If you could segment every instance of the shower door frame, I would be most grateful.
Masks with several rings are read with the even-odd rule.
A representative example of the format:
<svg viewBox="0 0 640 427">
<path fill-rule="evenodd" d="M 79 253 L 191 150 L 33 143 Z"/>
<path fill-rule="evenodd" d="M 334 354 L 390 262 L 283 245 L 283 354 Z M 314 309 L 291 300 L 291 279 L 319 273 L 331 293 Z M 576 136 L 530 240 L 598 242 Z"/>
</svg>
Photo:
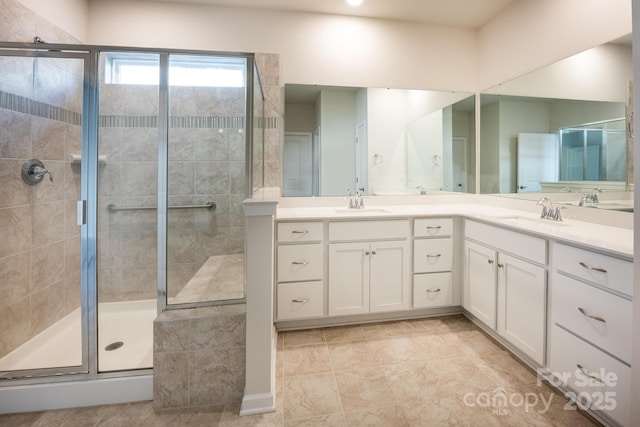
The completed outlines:
<svg viewBox="0 0 640 427">
<path fill-rule="evenodd" d="M 96 368 L 97 340 L 97 320 L 95 307 L 91 307 L 90 300 L 95 299 L 96 289 L 95 283 L 96 277 L 95 263 L 96 255 L 96 222 L 87 221 L 95 212 L 96 191 L 89 191 L 97 182 L 97 120 L 94 101 L 96 92 L 95 79 L 95 55 L 87 47 L 72 45 L 38 44 L 22 43 L 0 43 L 0 56 L 6 57 L 79 59 L 83 61 L 83 79 L 81 137 L 81 180 L 80 199 L 77 206 L 78 211 L 77 216 L 80 228 L 81 262 L 81 365 L 5 371 L 16 374 L 11 376 L 7 375 L 0 377 L 0 386 L 17 385 L 34 381 L 41 382 L 56 382 L 66 378 L 75 378 L 79 375 L 89 374 Z M 94 340 L 96 345 L 89 345 Z"/>
<path fill-rule="evenodd" d="M 168 139 L 168 59 L 170 54 L 186 54 L 242 57 L 246 59 L 245 126 L 246 170 L 245 196 L 249 197 L 253 191 L 252 182 L 254 115 L 253 108 L 254 80 L 259 78 L 255 71 L 255 55 L 250 53 L 171 49 L 138 48 L 134 47 L 63 44 L 7 42 L 0 41 L 0 56 L 83 59 L 84 63 L 83 72 L 83 89 L 81 163 L 81 189 L 77 207 L 78 223 L 81 227 L 81 296 L 82 364 L 78 366 L 9 371 L 17 375 L 0 377 L 0 390 L 16 386 L 32 385 L 103 379 L 149 376 L 154 368 L 134 369 L 106 372 L 98 371 L 98 316 L 97 259 L 98 179 L 99 57 L 102 52 L 129 52 L 152 53 L 160 55 L 158 177 L 158 209 L 157 213 L 158 229 L 158 280 L 157 287 L 158 313 L 164 310 L 216 305 L 243 303 L 245 298 L 222 301 L 167 305 L 166 259 L 167 255 Z"/>
</svg>

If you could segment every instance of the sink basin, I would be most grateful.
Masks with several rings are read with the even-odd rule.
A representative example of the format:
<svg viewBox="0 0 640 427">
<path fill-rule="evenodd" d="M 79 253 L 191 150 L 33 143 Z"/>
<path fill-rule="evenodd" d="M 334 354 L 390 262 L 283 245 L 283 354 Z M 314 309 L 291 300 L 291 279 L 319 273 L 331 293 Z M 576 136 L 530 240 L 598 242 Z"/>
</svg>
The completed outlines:
<svg viewBox="0 0 640 427">
<path fill-rule="evenodd" d="M 556 221 L 540 218 L 534 218 L 518 216 L 506 216 L 502 217 L 496 217 L 496 219 L 513 224 L 525 226 L 530 225 L 534 225 L 538 226 L 542 225 L 555 226 L 564 226 L 569 225 L 561 221 Z"/>
<path fill-rule="evenodd" d="M 367 215 L 376 214 L 386 213 L 390 212 L 381 208 L 365 208 L 355 209 L 344 208 L 340 209 L 336 209 L 335 212 L 339 214 L 358 215 Z"/>
</svg>

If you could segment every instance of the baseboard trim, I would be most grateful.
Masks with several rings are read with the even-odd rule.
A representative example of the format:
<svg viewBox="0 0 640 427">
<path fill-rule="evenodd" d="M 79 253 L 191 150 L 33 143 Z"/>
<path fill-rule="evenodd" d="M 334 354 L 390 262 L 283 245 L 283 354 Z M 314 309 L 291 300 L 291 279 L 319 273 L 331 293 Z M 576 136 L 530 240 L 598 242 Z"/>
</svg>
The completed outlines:
<svg viewBox="0 0 640 427">
<path fill-rule="evenodd" d="M 49 410 L 109 404 L 114 404 L 141 401 L 149 401 L 153 399 L 153 374 L 124 377 L 87 380 L 58 382 L 13 386 L 0 387 L 0 414 Z"/>
<path fill-rule="evenodd" d="M 239 414 L 242 416 L 247 415 L 252 415 L 273 412 L 276 410 L 275 397 L 274 393 L 268 392 L 270 393 L 259 393 L 247 395 L 244 395 L 242 401 Z"/>
</svg>

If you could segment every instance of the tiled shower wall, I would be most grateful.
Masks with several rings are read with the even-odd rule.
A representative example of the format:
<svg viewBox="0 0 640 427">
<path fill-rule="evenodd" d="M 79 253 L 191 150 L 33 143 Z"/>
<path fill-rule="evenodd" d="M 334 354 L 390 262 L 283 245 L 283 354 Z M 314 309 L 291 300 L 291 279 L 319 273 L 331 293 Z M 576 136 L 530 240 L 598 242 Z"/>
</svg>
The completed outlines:
<svg viewBox="0 0 640 427">
<path fill-rule="evenodd" d="M 79 197 L 79 164 L 70 162 L 71 154 L 80 154 L 80 125 L 34 115 L 27 110 L 20 112 L 0 107 L 0 251 L 0 316 L 3 326 L 0 330 L 0 357 L 44 327 L 79 305 L 79 231 L 75 223 L 75 202 Z M 175 190 L 169 203 L 208 198 L 215 194 L 218 208 L 213 217 L 205 211 L 170 218 L 171 241 L 169 275 L 172 293 L 176 293 L 203 257 L 197 253 L 193 237 L 215 229 L 205 246 L 214 254 L 224 250 L 234 253 L 243 251 L 243 234 L 241 219 L 240 194 L 230 190 L 241 187 L 238 176 L 240 153 L 236 135 L 220 140 L 220 135 L 201 129 L 188 129 L 178 126 L 172 130 L 176 138 L 186 133 L 191 142 L 173 145 L 171 149 L 172 174 L 170 191 Z M 138 212 L 136 221 L 122 223 L 114 238 L 102 227 L 99 234 L 101 302 L 156 297 L 155 243 L 155 214 Z M 101 127 L 101 144 L 112 137 L 117 141 L 138 141 L 138 145 L 114 143 L 112 153 L 106 145 L 100 147 L 107 159 L 99 165 L 102 190 L 107 190 L 100 200 L 100 227 L 109 219 L 106 209 L 108 198 L 122 196 L 119 202 L 148 203 L 155 193 L 139 194 L 155 185 L 148 178 L 156 173 L 148 157 L 150 144 L 155 143 L 155 130 L 133 126 L 115 126 L 104 117 L 101 123 L 112 125 Z M 256 54 L 256 60 L 265 97 L 264 131 L 264 187 L 279 186 L 281 122 L 284 108 L 279 76 L 279 58 L 277 54 Z M 48 43 L 81 43 L 15 0 L 0 0 L 0 41 L 30 42 L 36 34 Z M 35 187 L 29 187 L 20 180 L 19 168 L 26 159 L 39 156 L 53 172 L 55 180 L 51 183 L 46 179 Z M 27 104 L 37 101 L 69 111 L 80 112 L 79 92 L 70 106 L 53 102 L 61 96 L 39 90 L 36 96 L 31 89 L 21 94 L 8 88 L 12 81 L 4 77 L 0 81 L 3 93 L 25 97 Z M 208 190 L 201 194 L 196 187 L 205 181 L 227 182 L 230 191 L 226 197 Z M 186 191 L 190 181 L 189 168 L 183 163 L 190 152 L 201 162 L 201 168 L 193 172 L 194 193 Z M 80 70 L 48 70 L 40 75 L 57 82 L 73 80 L 71 74 Z M 210 175 L 203 181 L 200 176 L 210 174 L 205 162 L 228 162 L 224 178 Z M 196 153 L 196 141 L 213 140 L 210 158 L 200 159 Z M 36 67 L 27 66 L 22 75 L 24 82 L 50 66 L 42 59 Z M 127 99 L 126 108 L 144 103 L 136 94 L 135 100 Z M 102 116 L 124 114 L 104 110 Z M 115 282 L 113 273 L 125 281 Z M 47 135 L 47 144 L 41 144 L 43 135 Z M 131 151 L 140 150 L 138 159 Z M 191 232 L 182 235 L 180 227 Z M 193 248 L 193 259 L 186 255 Z M 141 114 L 156 114 L 145 109 Z M 126 156 L 133 160 L 126 165 Z"/>
<path fill-rule="evenodd" d="M 71 163 L 69 155 L 81 153 L 81 130 L 80 126 L 82 69 L 77 61 L 36 58 L 5 58 L 0 61 L 0 137 L 0 320 L 0 358 L 80 305 L 80 248 L 79 229 L 76 225 L 76 201 L 80 197 L 79 165 Z M 70 37 L 13 0 L 0 0 L 0 40 L 29 42 L 35 34 L 51 42 L 78 43 Z M 22 164 L 30 158 L 39 158 L 52 173 L 55 181 L 50 182 L 48 176 L 36 186 L 30 186 L 23 182 L 20 175 Z"/>
<path fill-rule="evenodd" d="M 243 88 L 172 87 L 170 91 L 170 111 L 168 183 L 169 206 L 215 203 L 216 209 L 170 209 L 168 216 L 168 292 L 170 297 L 179 292 L 193 275 L 210 256 L 242 253 L 244 240 L 242 202 L 245 197 L 245 138 L 244 129 L 245 97 Z M 99 181 L 99 293 L 101 302 L 154 298 L 156 294 L 156 260 L 157 238 L 156 211 L 150 210 L 109 212 L 109 206 L 155 206 L 157 202 L 157 86 L 145 86 L 101 84 L 99 152 L 102 157 Z"/>
</svg>

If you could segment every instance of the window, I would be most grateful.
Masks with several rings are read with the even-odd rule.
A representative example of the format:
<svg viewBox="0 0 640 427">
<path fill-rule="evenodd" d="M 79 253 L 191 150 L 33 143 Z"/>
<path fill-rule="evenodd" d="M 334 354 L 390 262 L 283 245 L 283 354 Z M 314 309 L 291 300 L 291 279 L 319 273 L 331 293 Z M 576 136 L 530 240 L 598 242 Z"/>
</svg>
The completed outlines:
<svg viewBox="0 0 640 427">
<path fill-rule="evenodd" d="M 169 81 L 170 86 L 229 87 L 245 87 L 245 79 L 246 59 L 218 56 L 180 55 L 170 54 Z M 159 85 L 159 56 L 155 54 L 131 53 L 110 53 L 105 55 L 106 60 L 105 73 L 105 84 L 142 85 Z"/>
</svg>

